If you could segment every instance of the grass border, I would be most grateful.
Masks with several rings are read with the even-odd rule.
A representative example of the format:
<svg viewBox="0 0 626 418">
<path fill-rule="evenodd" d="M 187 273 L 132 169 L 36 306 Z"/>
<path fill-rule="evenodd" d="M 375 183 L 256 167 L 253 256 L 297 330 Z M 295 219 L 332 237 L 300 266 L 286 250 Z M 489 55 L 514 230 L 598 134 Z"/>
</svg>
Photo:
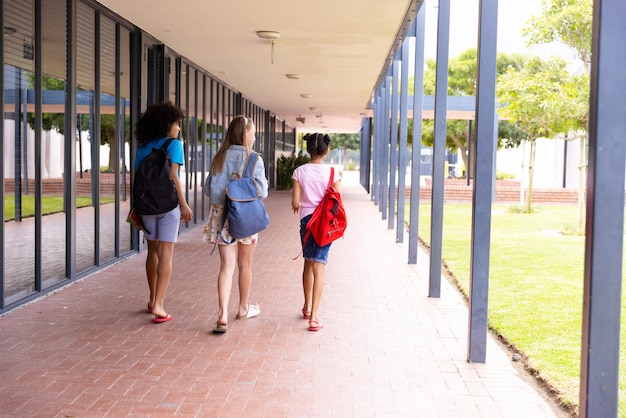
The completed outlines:
<svg viewBox="0 0 626 418">
<path fill-rule="evenodd" d="M 578 405 L 565 401 L 562 397 L 562 392 L 541 375 L 541 371 L 531 365 L 527 356 L 513 343 L 491 326 L 488 318 L 488 328 L 490 333 L 495 336 L 498 343 L 509 351 L 512 364 L 516 369 L 526 372 L 535 384 L 537 384 L 548 398 L 562 411 L 573 417 L 579 417 Z M 469 309 L 469 296 L 460 284 L 460 282 L 444 260 L 442 258 L 443 275 L 459 294 L 465 302 L 467 308 Z M 430 261 L 430 247 L 422 238 L 418 236 L 418 242 L 420 246 L 427 254 Z M 517 354 L 518 358 L 513 360 L 513 354 Z"/>
</svg>

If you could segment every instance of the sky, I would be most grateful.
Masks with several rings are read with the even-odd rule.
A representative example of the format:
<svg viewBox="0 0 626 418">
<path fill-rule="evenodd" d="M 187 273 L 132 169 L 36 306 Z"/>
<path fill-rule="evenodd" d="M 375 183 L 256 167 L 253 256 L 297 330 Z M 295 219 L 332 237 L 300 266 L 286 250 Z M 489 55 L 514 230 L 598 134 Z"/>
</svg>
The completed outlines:
<svg viewBox="0 0 626 418">
<path fill-rule="evenodd" d="M 530 18 L 541 14 L 541 9 L 542 0 L 499 0 L 498 5 L 498 31 L 497 48 L 498 52 L 513 53 L 517 52 L 547 58 L 552 54 L 569 60 L 575 59 L 573 53 L 566 47 L 556 44 L 537 46 L 529 49 L 521 32 L 523 27 L 527 26 Z M 454 59 L 467 49 L 477 46 L 478 14 L 479 0 L 450 0 L 450 34 L 449 57 Z M 425 0 L 426 12 L 425 53 L 425 59 L 434 59 L 436 55 L 437 10 L 438 0 Z"/>
</svg>

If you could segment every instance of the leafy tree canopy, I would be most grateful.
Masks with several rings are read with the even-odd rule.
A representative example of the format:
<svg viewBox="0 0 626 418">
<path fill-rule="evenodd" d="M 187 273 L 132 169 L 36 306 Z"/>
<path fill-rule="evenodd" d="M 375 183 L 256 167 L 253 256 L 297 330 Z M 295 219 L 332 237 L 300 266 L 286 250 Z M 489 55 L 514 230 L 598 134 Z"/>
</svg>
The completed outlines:
<svg viewBox="0 0 626 418">
<path fill-rule="evenodd" d="M 525 67 L 519 70 L 511 69 L 498 77 L 497 90 L 497 95 L 499 102 L 504 104 L 500 112 L 533 140 L 539 138 L 552 138 L 567 131 L 578 124 L 579 112 L 584 111 L 584 94 L 579 89 L 583 78 L 573 76 L 568 73 L 565 60 L 554 58 L 544 61 L 538 58 L 533 58 L 526 63 Z"/>
<path fill-rule="evenodd" d="M 540 16 L 534 16 L 529 20 L 528 26 L 521 31 L 526 38 L 529 46 L 546 43 L 561 42 L 575 50 L 578 56 L 583 62 L 588 72 L 591 59 L 591 40 L 593 7 L 592 0 L 544 0 L 542 4 L 542 12 Z"/>
<path fill-rule="evenodd" d="M 474 96 L 476 92 L 477 58 L 477 52 L 476 48 L 469 48 L 458 57 L 449 60 L 448 79 L 448 96 Z M 448 149 L 454 152 L 458 149 L 465 153 L 467 147 L 468 127 L 468 120 L 448 120 L 446 130 L 447 136 L 446 145 Z M 499 121 L 498 147 L 510 148 L 517 147 L 521 141 L 527 139 L 527 135 L 522 131 L 506 120 Z M 502 74 L 511 69 L 519 69 L 523 67 L 528 58 L 521 54 L 509 54 L 499 53 L 496 58 L 496 66 L 497 74 Z M 434 95 L 435 91 L 436 71 L 436 60 L 427 60 L 424 81 L 424 90 L 426 95 Z M 428 146 L 432 146 L 434 141 L 433 120 L 426 120 L 423 124 L 423 143 Z"/>
<path fill-rule="evenodd" d="M 358 150 L 360 147 L 360 134 L 330 134 L 331 139 L 330 148 L 333 149 L 341 148 L 345 149 Z"/>
<path fill-rule="evenodd" d="M 470 48 L 457 57 L 449 60 L 448 77 L 448 95 L 453 96 L 474 96 L 476 92 L 477 60 L 477 48 Z M 522 68 L 527 58 L 521 54 L 512 54 L 498 53 L 496 59 L 496 70 L 497 74 L 502 74 L 510 68 Z M 435 95 L 436 69 L 436 60 L 427 60 L 424 78 L 424 95 Z M 412 82 L 409 85 L 409 91 L 412 95 Z"/>
</svg>

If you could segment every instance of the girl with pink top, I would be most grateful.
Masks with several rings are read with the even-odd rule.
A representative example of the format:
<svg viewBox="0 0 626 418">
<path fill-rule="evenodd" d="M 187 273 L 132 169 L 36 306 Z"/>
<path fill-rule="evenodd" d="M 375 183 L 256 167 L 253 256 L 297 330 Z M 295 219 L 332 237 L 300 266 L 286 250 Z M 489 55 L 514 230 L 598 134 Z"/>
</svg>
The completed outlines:
<svg viewBox="0 0 626 418">
<path fill-rule="evenodd" d="M 309 320 L 309 331 L 319 331 L 323 326 L 318 317 L 318 312 L 323 291 L 325 269 L 331 244 L 321 247 L 317 245 L 311 235 L 303 242 L 306 231 L 306 226 L 317 206 L 322 200 L 329 182 L 332 167 L 322 164 L 329 151 L 330 136 L 326 134 L 315 133 L 305 135 L 303 139 L 307 142 L 306 148 L 311 157 L 310 162 L 296 168 L 292 176 L 293 183 L 292 196 L 292 210 L 300 215 L 300 237 L 302 242 L 304 263 L 302 278 L 304 297 L 304 305 L 302 309 L 303 317 Z M 331 181 L 338 192 L 341 179 L 341 174 L 335 169 L 335 178 Z"/>
</svg>

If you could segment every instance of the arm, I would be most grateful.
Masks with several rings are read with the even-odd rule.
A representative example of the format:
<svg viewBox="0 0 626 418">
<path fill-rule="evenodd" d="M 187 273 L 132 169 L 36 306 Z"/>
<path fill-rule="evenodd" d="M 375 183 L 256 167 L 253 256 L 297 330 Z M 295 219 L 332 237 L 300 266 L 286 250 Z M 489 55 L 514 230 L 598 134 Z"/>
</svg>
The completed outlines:
<svg viewBox="0 0 626 418">
<path fill-rule="evenodd" d="M 301 205 L 300 203 L 301 189 L 300 185 L 298 181 L 294 179 L 295 180 L 292 180 L 293 187 L 292 188 L 292 208 L 294 213 L 298 213 Z"/>
<path fill-rule="evenodd" d="M 186 201 L 180 181 L 178 175 L 179 168 L 179 164 L 175 163 L 172 163 L 172 167 L 170 177 L 174 184 L 176 189 L 181 210 L 181 219 L 186 222 L 191 220 L 192 216 L 193 216 L 192 211 Z"/>
<path fill-rule="evenodd" d="M 260 154 L 256 162 L 252 176 L 256 180 L 260 197 L 264 200 L 268 195 L 268 182 L 265 173 L 264 163 L 261 155 Z"/>
<path fill-rule="evenodd" d="M 343 174 L 340 170 L 338 178 L 339 177 L 335 182 L 334 180 L 333 186 L 337 192 L 340 192 L 340 187 L 342 175 Z M 334 176 L 337 177 L 337 175 Z"/>
</svg>

